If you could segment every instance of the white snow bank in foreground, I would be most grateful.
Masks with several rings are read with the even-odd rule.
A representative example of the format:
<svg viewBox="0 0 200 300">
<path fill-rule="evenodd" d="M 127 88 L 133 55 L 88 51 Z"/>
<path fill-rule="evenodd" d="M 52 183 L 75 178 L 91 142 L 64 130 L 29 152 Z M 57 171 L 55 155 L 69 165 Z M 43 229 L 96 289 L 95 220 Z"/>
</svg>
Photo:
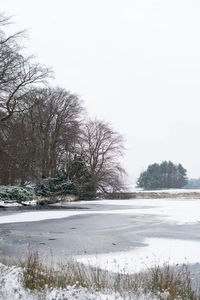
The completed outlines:
<svg viewBox="0 0 200 300">
<path fill-rule="evenodd" d="M 51 300 L 61 300 L 65 299 L 69 300 L 73 300 L 77 299 L 82 300 L 119 300 L 126 299 L 125 297 L 121 297 L 118 293 L 110 292 L 90 292 L 85 288 L 80 287 L 76 288 L 75 286 L 68 286 L 64 289 L 47 289 L 43 292 L 38 292 L 34 291 L 32 292 L 24 289 L 21 279 L 22 279 L 22 269 L 15 267 L 8 267 L 0 264 L 0 300 L 36 300 L 42 299 Z M 131 297 L 132 300 L 156 300 L 159 298 L 154 297 L 149 294 L 142 294 L 142 292 L 140 296 Z"/>
<path fill-rule="evenodd" d="M 100 269 L 111 271 L 117 273 L 136 273 L 141 271 L 145 271 L 149 268 L 153 267 L 156 265 L 164 266 L 162 265 L 167 262 L 171 265 L 189 263 L 191 264 L 200 263 L 200 259 L 199 255 L 200 251 L 200 242 L 188 240 L 165 239 L 163 238 L 148 238 L 144 241 L 147 246 L 134 248 L 135 249 L 127 251 L 121 252 L 115 252 L 103 254 L 77 256 L 73 257 L 79 262 L 89 265 L 102 268 Z"/>
</svg>

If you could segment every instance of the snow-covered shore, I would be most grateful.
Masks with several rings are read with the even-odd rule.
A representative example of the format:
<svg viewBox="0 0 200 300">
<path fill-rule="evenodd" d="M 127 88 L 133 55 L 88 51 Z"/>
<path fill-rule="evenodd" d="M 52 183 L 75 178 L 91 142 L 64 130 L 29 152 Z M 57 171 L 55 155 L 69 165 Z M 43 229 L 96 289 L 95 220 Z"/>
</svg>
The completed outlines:
<svg viewBox="0 0 200 300">
<path fill-rule="evenodd" d="M 46 289 L 42 291 L 25 289 L 23 282 L 23 275 L 22 268 L 14 266 L 10 267 L 0 264 L 0 300 L 39 300 L 43 299 L 48 300 L 65 300 L 63 299 L 72 300 L 125 300 L 123 299 L 131 300 L 157 300 L 161 298 L 154 295 L 153 296 L 150 292 L 144 293 L 141 288 L 141 291 L 134 295 L 132 292 L 131 294 L 124 292 L 124 295 L 122 296 L 117 292 L 113 291 L 112 287 L 108 290 L 104 290 L 102 287 L 102 291 L 97 291 L 94 289 L 88 290 L 87 288 L 79 286 L 78 283 L 72 286 L 68 285 L 64 288 L 50 288 L 46 287 Z M 168 295 L 168 291 L 164 291 L 163 296 Z"/>
</svg>

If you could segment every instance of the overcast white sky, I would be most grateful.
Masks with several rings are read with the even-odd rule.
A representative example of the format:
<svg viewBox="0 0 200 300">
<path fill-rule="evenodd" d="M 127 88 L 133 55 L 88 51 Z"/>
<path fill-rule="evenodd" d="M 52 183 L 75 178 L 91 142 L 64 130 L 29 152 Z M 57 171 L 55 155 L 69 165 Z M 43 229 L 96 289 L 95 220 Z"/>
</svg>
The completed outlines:
<svg viewBox="0 0 200 300">
<path fill-rule="evenodd" d="M 0 10 L 14 17 L 16 30 L 25 28 L 29 30 L 29 40 L 25 43 L 29 51 L 37 55 L 39 62 L 53 67 L 56 79 L 56 84 L 80 95 L 91 115 L 112 123 L 114 128 L 125 136 L 127 149 L 124 159 L 124 164 L 132 180 L 136 179 L 143 170 L 151 163 L 167 160 L 182 164 L 188 171 L 188 177 L 200 177 L 200 27 L 200 0 L 194 0 L 51 0 L 0 0 Z"/>
</svg>

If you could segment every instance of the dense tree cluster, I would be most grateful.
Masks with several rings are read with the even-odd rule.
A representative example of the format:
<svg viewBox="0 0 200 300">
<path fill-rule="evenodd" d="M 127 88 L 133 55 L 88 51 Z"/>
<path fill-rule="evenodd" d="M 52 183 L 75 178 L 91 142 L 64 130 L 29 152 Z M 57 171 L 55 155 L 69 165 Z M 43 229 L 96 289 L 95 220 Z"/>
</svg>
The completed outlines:
<svg viewBox="0 0 200 300">
<path fill-rule="evenodd" d="M 181 164 L 173 164 L 170 160 L 169 162 L 165 161 L 160 164 L 155 163 L 151 165 L 149 165 L 146 171 L 142 173 L 141 174 L 137 181 L 137 187 L 143 188 L 149 190 L 155 189 L 176 188 L 180 188 L 184 187 L 187 183 L 187 174 L 186 176 L 187 171 L 185 170 Z"/>
<path fill-rule="evenodd" d="M 85 111 L 78 96 L 62 88 L 48 86 L 48 79 L 51 75 L 51 70 L 34 62 L 33 57 L 25 57 L 22 53 L 21 40 L 23 36 L 23 32 L 7 35 L 6 29 L 10 20 L 0 14 L 0 185 L 24 184 L 28 181 L 37 182 L 40 193 L 44 193 L 44 185 L 48 186 L 49 192 L 74 192 L 83 198 L 95 196 L 98 191 L 106 192 L 112 190 L 117 191 L 123 187 L 121 175 L 124 171 L 119 164 L 119 157 L 122 153 L 123 147 L 123 137 L 113 130 L 111 125 L 99 120 L 88 120 L 85 116 Z"/>
</svg>

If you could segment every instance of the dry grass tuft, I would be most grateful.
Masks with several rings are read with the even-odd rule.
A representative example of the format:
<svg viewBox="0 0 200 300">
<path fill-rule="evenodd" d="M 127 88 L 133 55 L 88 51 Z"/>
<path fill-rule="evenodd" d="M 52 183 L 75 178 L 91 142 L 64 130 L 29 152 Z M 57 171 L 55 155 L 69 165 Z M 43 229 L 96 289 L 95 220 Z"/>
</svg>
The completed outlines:
<svg viewBox="0 0 200 300">
<path fill-rule="evenodd" d="M 41 260 L 37 251 L 35 252 L 30 252 L 21 265 L 23 269 L 23 275 L 22 277 L 24 288 L 27 289 L 41 292 L 48 288 L 64 289 L 68 286 L 84 287 L 91 291 L 109 291 L 118 293 L 125 299 L 131 299 L 132 295 L 136 296 L 143 292 L 146 294 L 150 293 L 158 299 L 172 300 L 176 299 L 187 300 L 200 300 L 200 294 L 197 288 L 192 282 L 190 271 L 187 265 L 179 265 L 171 267 L 168 263 L 164 264 L 163 267 L 157 266 L 149 269 L 147 273 L 131 274 L 119 274 L 113 273 L 96 268 L 83 265 L 72 260 L 68 261 L 64 264 L 59 264 L 58 266 L 54 266 L 47 267 Z"/>
<path fill-rule="evenodd" d="M 186 264 L 180 265 L 176 265 L 175 267 L 171 267 L 169 264 L 165 263 L 162 268 L 159 266 L 155 266 L 149 270 L 149 272 L 144 275 L 143 280 L 143 286 L 144 290 L 150 291 L 154 294 L 157 295 L 161 294 L 165 292 L 167 300 L 181 299 L 184 300 L 193 300 L 200 299 L 197 291 L 192 288 L 192 281 L 190 272 L 189 268 Z"/>
</svg>

